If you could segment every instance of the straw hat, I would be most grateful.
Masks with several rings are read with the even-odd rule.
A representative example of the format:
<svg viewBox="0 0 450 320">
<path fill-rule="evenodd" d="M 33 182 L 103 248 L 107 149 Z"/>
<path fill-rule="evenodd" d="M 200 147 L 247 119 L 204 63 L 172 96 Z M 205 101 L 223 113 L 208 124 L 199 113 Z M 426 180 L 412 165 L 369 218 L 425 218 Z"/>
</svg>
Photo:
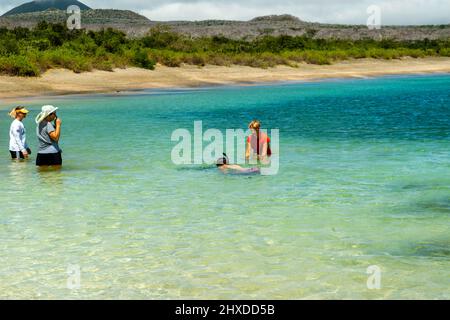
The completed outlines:
<svg viewBox="0 0 450 320">
<path fill-rule="evenodd" d="M 46 105 L 42 107 L 42 111 L 38 114 L 35 120 L 36 122 L 36 124 L 38 124 L 43 121 L 46 117 L 55 112 L 58 108 L 51 105 Z"/>
</svg>

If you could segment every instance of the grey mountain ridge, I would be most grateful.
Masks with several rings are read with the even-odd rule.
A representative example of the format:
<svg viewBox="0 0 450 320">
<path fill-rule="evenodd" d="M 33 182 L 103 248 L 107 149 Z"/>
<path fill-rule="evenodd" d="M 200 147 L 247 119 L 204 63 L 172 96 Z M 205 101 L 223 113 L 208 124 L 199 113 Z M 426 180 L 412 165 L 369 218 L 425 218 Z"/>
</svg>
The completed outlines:
<svg viewBox="0 0 450 320">
<path fill-rule="evenodd" d="M 300 36 L 307 35 L 319 39 L 342 39 L 355 40 L 368 38 L 377 40 L 384 39 L 404 40 L 443 39 L 450 39 L 450 25 L 402 26 L 384 26 L 379 30 L 370 30 L 364 25 L 347 25 L 327 24 L 312 22 L 306 22 L 291 15 L 274 15 L 258 17 L 248 21 L 216 20 L 194 21 L 154 21 L 132 11 L 126 10 L 98 9 L 84 9 L 82 13 L 82 27 L 88 30 L 99 30 L 103 28 L 111 27 L 125 32 L 129 37 L 142 37 L 153 27 L 160 25 L 168 26 L 173 31 L 193 37 L 216 36 L 223 36 L 228 38 L 249 40 L 266 35 L 277 36 L 281 35 Z M 19 27 L 33 27 L 42 20 L 52 23 L 65 23 L 68 16 L 65 10 L 57 10 L 50 8 L 44 11 L 15 14 L 8 14 L 0 17 L 0 27 L 14 28 Z M 78 1 L 65 0 L 66 3 L 74 3 Z M 43 0 L 46 2 L 55 0 Z"/>
<path fill-rule="evenodd" d="M 4 17 L 19 14 L 28 13 L 41 12 L 49 9 L 53 9 L 66 10 L 69 6 L 74 5 L 78 6 L 82 10 L 87 10 L 91 8 L 80 2 L 75 0 L 37 0 L 39 1 L 34 1 L 22 4 L 18 6 L 7 12 L 3 15 Z"/>
</svg>

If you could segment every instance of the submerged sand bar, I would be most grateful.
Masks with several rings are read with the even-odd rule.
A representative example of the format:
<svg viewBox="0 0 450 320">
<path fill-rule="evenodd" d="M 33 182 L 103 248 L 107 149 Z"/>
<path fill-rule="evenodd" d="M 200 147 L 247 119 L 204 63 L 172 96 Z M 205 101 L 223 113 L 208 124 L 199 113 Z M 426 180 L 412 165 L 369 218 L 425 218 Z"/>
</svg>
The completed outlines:
<svg viewBox="0 0 450 320">
<path fill-rule="evenodd" d="M 29 78 L 0 76 L 0 99 L 11 100 L 26 97 L 83 93 L 102 93 L 140 89 L 186 87 L 262 83 L 282 81 L 307 81 L 330 78 L 374 77 L 384 75 L 434 73 L 450 73 L 450 58 L 442 57 L 417 59 L 407 58 L 396 60 L 385 60 L 365 59 L 345 61 L 330 65 L 319 66 L 321 65 L 301 64 L 297 68 L 282 66 L 266 69 L 261 69 L 242 66 L 223 67 L 219 66 L 210 66 L 200 67 L 187 65 L 177 68 L 158 66 L 152 71 L 137 68 L 117 69 L 113 72 L 98 71 L 76 74 L 69 70 L 57 69 L 48 71 L 39 78 Z"/>
</svg>

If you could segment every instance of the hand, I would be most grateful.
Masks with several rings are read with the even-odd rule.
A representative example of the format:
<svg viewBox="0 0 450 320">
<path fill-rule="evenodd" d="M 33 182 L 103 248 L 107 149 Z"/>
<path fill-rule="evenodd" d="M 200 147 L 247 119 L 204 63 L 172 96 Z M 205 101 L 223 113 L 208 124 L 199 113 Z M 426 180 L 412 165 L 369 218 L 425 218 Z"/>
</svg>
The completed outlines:
<svg viewBox="0 0 450 320">
<path fill-rule="evenodd" d="M 62 121 L 61 120 L 60 118 L 57 118 L 55 122 L 56 124 L 56 126 L 61 126 Z"/>
<path fill-rule="evenodd" d="M 29 155 L 27 151 L 28 150 L 23 150 L 22 153 L 25 159 L 28 159 Z"/>
</svg>

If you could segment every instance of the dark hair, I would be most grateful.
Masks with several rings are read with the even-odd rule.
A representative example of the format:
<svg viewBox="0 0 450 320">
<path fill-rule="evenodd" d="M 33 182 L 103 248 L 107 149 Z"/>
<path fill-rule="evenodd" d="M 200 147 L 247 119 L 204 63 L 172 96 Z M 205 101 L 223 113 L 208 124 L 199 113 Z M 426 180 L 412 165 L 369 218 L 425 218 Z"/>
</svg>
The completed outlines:
<svg viewBox="0 0 450 320">
<path fill-rule="evenodd" d="M 223 157 L 218 159 L 216 162 L 216 166 L 219 167 L 223 166 L 224 165 L 228 164 L 228 158 L 226 154 L 224 153 L 223 152 Z"/>
</svg>

